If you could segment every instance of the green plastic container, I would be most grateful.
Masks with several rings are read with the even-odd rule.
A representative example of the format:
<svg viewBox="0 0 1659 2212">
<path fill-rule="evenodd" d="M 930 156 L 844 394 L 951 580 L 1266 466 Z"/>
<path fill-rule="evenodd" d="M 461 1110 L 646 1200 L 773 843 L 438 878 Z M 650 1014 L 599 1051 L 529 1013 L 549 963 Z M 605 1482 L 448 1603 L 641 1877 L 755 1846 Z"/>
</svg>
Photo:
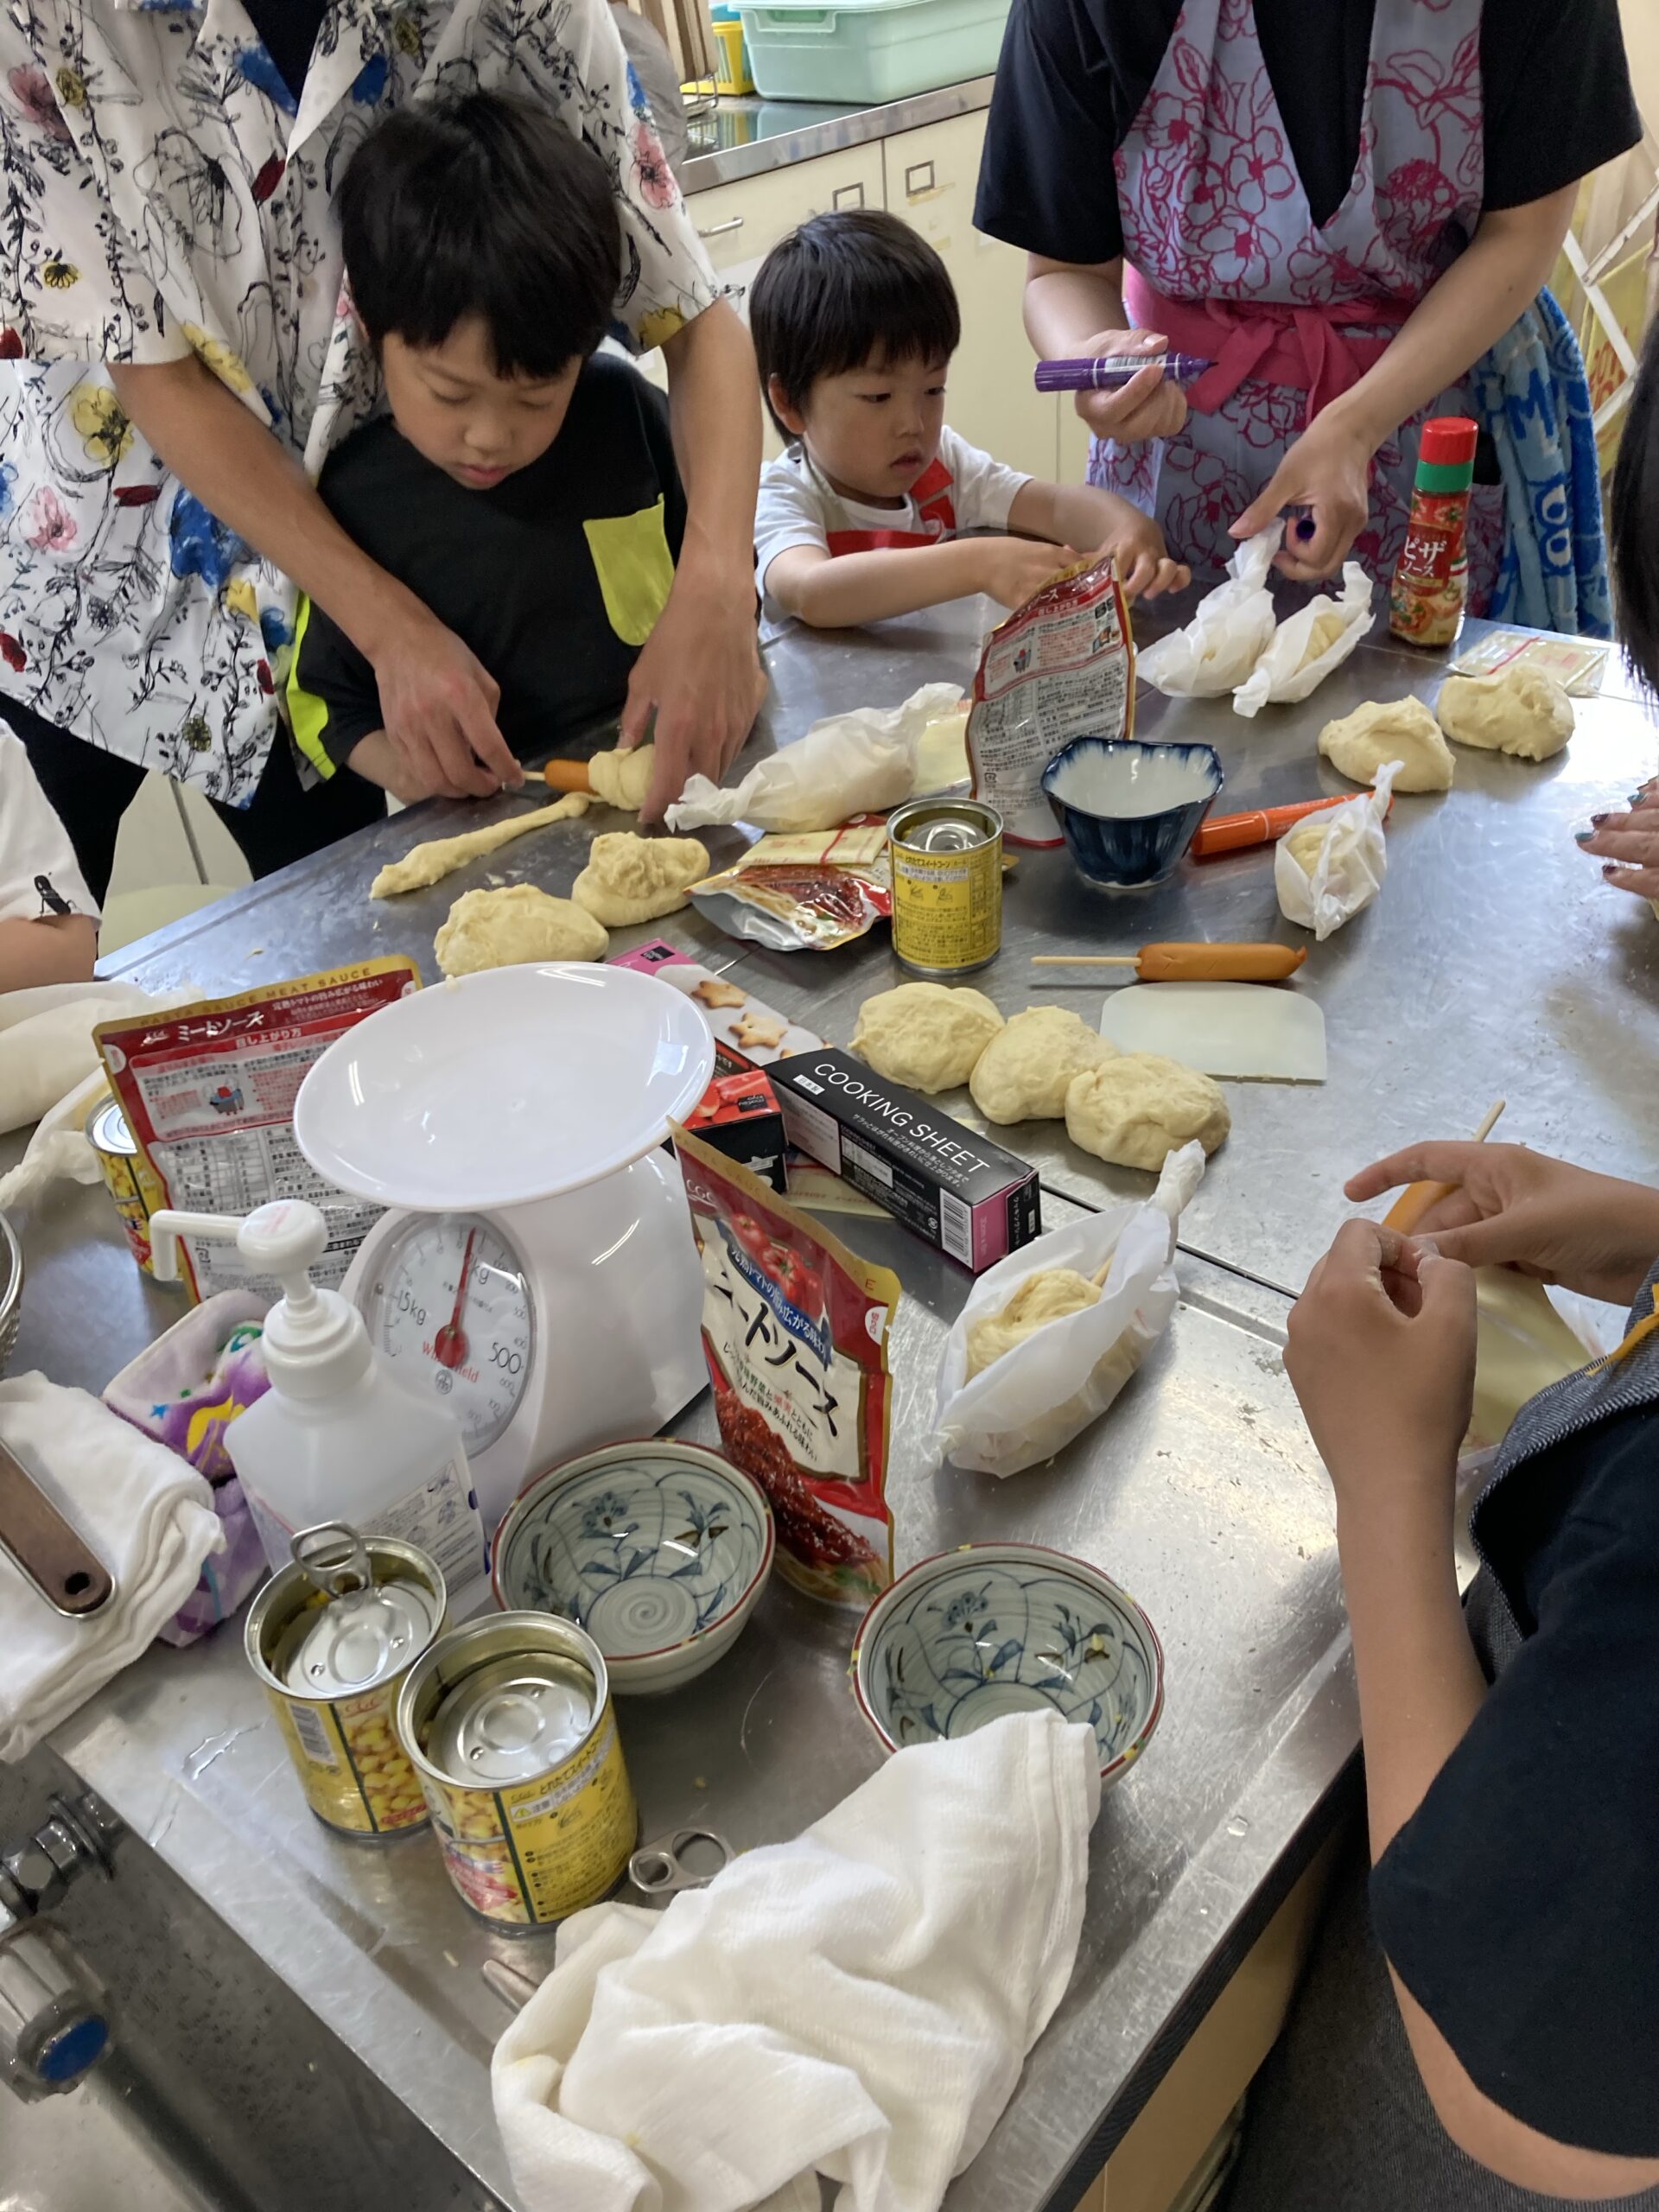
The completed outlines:
<svg viewBox="0 0 1659 2212">
<path fill-rule="evenodd" d="M 1011 0 L 769 0 L 766 5 L 739 8 L 757 90 L 766 99 L 877 105 L 992 73 L 996 66 Z"/>
</svg>

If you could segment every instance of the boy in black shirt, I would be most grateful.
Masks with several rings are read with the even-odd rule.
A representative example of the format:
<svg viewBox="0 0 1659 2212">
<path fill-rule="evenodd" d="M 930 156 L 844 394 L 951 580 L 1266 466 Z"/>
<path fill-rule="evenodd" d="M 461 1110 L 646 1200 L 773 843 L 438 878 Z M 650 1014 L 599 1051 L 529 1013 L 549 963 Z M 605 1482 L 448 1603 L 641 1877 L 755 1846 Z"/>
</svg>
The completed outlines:
<svg viewBox="0 0 1659 2212">
<path fill-rule="evenodd" d="M 492 92 L 393 113 L 357 149 L 340 190 L 346 262 L 355 308 L 378 353 L 391 414 L 361 428 L 328 459 L 319 484 L 323 500 L 355 541 L 465 641 L 500 685 L 497 724 L 517 754 L 541 753 L 619 712 L 634 661 L 668 598 L 685 518 L 664 399 L 627 363 L 594 353 L 610 322 L 620 275 L 620 241 L 609 181 L 601 159 L 565 126 L 527 104 Z M 394 749 L 383 730 L 373 668 L 319 607 L 302 601 L 287 691 L 296 741 L 326 777 L 343 764 L 405 798 Z"/>
</svg>

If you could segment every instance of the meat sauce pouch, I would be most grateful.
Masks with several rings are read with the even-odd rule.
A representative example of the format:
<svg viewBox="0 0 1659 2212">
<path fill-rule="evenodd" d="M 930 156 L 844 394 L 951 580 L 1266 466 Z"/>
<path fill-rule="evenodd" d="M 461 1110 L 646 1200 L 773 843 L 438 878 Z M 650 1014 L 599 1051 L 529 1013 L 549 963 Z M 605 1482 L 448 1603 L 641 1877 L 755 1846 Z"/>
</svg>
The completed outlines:
<svg viewBox="0 0 1659 2212">
<path fill-rule="evenodd" d="M 677 1125 L 673 1133 L 703 1268 L 702 1338 L 725 1455 L 760 1483 L 772 1507 L 780 1573 L 808 1595 L 863 1608 L 893 1580 L 893 1521 L 887 1502 L 892 1392 L 887 1347 L 901 1289 L 894 1274 L 861 1260 L 747 1171 Z"/>
</svg>

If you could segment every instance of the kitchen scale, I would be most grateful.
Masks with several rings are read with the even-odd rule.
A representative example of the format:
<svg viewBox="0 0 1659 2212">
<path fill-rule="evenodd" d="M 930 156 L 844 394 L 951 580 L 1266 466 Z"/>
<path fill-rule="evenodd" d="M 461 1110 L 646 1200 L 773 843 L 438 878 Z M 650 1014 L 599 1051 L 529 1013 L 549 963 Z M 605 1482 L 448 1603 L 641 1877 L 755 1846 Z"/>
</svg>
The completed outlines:
<svg viewBox="0 0 1659 2212">
<path fill-rule="evenodd" d="M 341 1287 L 363 1313 L 371 1341 L 404 1384 L 458 1415 L 486 1529 L 492 1532 L 530 1476 L 601 1443 L 654 1434 L 707 1381 L 701 1344 L 702 1271 L 678 1167 L 661 1149 L 669 1122 L 688 1116 L 714 1072 L 714 1039 L 700 1007 L 658 979 L 627 969 L 550 963 L 486 971 L 414 994 L 365 1019 L 337 1040 L 304 1077 L 294 1109 L 295 1137 L 309 1164 L 333 1185 L 387 1209 L 365 1236 Z"/>
</svg>

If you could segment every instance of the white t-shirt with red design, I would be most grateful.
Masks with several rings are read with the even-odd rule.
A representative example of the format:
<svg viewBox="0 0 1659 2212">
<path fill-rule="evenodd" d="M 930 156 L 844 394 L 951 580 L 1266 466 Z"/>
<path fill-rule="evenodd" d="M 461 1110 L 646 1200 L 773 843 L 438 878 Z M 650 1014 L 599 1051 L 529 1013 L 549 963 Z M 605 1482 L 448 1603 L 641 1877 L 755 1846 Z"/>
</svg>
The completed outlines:
<svg viewBox="0 0 1659 2212">
<path fill-rule="evenodd" d="M 976 531 L 1007 532 L 1013 501 L 1031 479 L 965 442 L 947 425 L 942 430 L 938 457 L 899 508 L 876 506 L 848 499 L 835 492 L 799 442 L 767 464 L 762 473 L 755 524 L 756 578 L 765 597 L 766 577 L 772 562 L 785 551 L 804 545 L 834 553 L 906 543 L 942 542 Z M 765 599 L 766 620 L 773 626 L 788 619 L 774 602 Z"/>
</svg>

